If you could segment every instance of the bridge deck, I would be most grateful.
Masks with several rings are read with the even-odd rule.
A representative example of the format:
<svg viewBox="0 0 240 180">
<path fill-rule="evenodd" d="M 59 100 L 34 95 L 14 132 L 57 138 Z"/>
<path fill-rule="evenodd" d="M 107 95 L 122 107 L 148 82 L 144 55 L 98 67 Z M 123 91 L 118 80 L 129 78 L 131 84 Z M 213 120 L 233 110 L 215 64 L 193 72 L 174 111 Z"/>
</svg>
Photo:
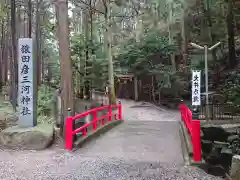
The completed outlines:
<svg viewBox="0 0 240 180">
<path fill-rule="evenodd" d="M 145 161 L 152 162 L 172 163 L 183 164 L 183 160 L 181 146 L 179 136 L 179 126 L 178 122 L 160 122 L 148 121 L 132 122 L 126 120 L 124 123 L 113 129 L 106 134 L 97 139 L 92 141 L 83 148 L 78 150 L 81 154 L 82 153 L 87 156 L 99 156 L 109 158 L 117 158 L 127 160 Z"/>
</svg>

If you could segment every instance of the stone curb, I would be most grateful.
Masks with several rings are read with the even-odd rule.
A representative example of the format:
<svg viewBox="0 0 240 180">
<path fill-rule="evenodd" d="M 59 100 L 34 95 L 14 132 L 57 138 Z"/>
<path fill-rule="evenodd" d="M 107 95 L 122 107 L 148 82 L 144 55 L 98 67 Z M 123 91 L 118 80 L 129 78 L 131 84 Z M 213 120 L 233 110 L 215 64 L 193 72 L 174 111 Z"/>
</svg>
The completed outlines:
<svg viewBox="0 0 240 180">
<path fill-rule="evenodd" d="M 182 121 L 178 122 L 180 123 L 180 127 L 182 130 L 183 134 L 183 138 L 185 142 L 187 151 L 190 158 L 194 157 L 193 156 L 193 154 L 191 140 L 188 133 L 186 128 L 183 122 Z"/>
<path fill-rule="evenodd" d="M 184 136 L 183 127 L 182 129 L 181 125 L 182 127 L 181 122 L 179 122 L 179 132 L 181 144 L 183 158 L 186 166 L 189 166 L 190 164 L 190 160 L 189 153 L 188 153 L 186 141 Z"/>
<path fill-rule="evenodd" d="M 78 148 L 79 148 L 83 146 L 89 142 L 90 141 L 96 138 L 112 129 L 116 126 L 119 125 L 125 121 L 123 120 L 114 120 L 112 121 L 107 123 L 103 126 L 99 128 L 94 132 L 88 133 L 88 135 L 82 138 L 77 139 L 74 143 L 73 146 L 75 151 L 77 147 Z"/>
<path fill-rule="evenodd" d="M 179 130 L 181 142 L 183 154 L 184 159 L 185 163 L 185 165 L 189 165 L 196 166 L 201 168 L 204 164 L 205 166 L 205 161 L 203 160 L 200 162 L 195 162 L 193 159 L 193 153 L 192 149 L 191 140 L 187 132 L 187 130 L 182 121 L 180 121 L 180 126 Z"/>
</svg>

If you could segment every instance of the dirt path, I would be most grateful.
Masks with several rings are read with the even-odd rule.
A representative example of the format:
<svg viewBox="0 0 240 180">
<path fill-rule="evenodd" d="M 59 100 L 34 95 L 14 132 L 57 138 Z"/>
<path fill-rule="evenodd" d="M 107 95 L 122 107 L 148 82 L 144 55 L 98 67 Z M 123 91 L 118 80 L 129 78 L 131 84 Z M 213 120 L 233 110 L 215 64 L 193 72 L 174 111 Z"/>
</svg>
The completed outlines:
<svg viewBox="0 0 240 180">
<path fill-rule="evenodd" d="M 122 101 L 123 104 L 124 118 L 126 122 L 105 134 L 98 139 L 89 143 L 85 147 L 74 152 L 68 152 L 62 149 L 56 147 L 43 151 L 24 151 L 0 150 L 0 180 L 27 180 L 31 179 L 38 180 L 130 180 L 207 180 L 215 180 L 220 179 L 206 174 L 197 168 L 189 167 L 184 167 L 181 152 L 177 123 L 178 117 L 178 113 L 171 111 L 161 110 L 157 110 L 148 106 L 140 107 L 141 104 L 130 101 Z"/>
</svg>

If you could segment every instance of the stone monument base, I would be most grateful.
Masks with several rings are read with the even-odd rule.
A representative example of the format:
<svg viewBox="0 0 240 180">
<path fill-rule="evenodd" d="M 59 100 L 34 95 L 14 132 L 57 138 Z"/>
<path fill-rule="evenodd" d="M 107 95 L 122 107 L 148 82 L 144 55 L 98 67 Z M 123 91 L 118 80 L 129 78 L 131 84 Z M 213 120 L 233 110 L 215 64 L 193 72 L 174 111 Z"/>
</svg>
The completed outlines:
<svg viewBox="0 0 240 180">
<path fill-rule="evenodd" d="M 35 127 L 25 128 L 21 128 L 17 126 L 15 126 L 7 128 L 0 132 L 0 144 L 5 147 L 10 148 L 38 150 L 41 150 L 47 148 L 53 143 L 54 139 L 54 129 L 53 125 L 49 124 L 42 124 Z"/>
</svg>

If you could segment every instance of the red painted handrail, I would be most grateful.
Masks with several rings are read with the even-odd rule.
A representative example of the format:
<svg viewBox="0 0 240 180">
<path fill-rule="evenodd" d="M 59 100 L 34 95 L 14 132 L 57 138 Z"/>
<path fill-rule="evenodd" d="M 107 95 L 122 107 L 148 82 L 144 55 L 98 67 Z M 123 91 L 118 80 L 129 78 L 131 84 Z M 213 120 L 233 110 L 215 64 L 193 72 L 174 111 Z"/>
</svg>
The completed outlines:
<svg viewBox="0 0 240 180">
<path fill-rule="evenodd" d="M 199 162 L 202 160 L 201 140 L 200 131 L 201 133 L 200 120 L 193 120 L 192 117 L 192 113 L 191 111 L 186 105 L 182 104 L 180 106 L 181 118 L 184 123 L 186 128 L 187 128 L 188 133 L 191 137 L 192 144 L 193 150 L 193 157 L 194 161 Z"/>
<path fill-rule="evenodd" d="M 78 133 L 81 132 L 82 132 L 82 136 L 86 136 L 87 134 L 87 128 L 91 126 L 92 126 L 92 131 L 96 131 L 97 127 L 99 121 L 101 121 L 101 125 L 104 126 L 105 124 L 106 118 L 108 122 L 112 121 L 112 117 L 114 117 L 115 120 L 122 120 L 122 106 L 120 102 L 119 104 L 115 105 L 107 106 L 103 106 L 96 108 L 90 110 L 83 113 L 77 115 L 73 117 L 74 116 L 70 116 L 66 118 L 66 127 L 65 125 L 66 130 L 65 145 L 65 149 L 70 150 L 72 150 L 73 146 L 73 136 Z M 86 116 L 90 115 L 91 114 L 93 115 L 93 119 L 91 122 L 87 123 L 79 128 L 73 130 L 73 124 L 75 120 L 86 117 Z M 107 113 L 100 117 L 97 117 L 97 112 L 103 110 L 106 109 L 109 111 Z M 118 109 L 117 113 L 112 112 L 113 108 L 117 108 Z"/>
</svg>

